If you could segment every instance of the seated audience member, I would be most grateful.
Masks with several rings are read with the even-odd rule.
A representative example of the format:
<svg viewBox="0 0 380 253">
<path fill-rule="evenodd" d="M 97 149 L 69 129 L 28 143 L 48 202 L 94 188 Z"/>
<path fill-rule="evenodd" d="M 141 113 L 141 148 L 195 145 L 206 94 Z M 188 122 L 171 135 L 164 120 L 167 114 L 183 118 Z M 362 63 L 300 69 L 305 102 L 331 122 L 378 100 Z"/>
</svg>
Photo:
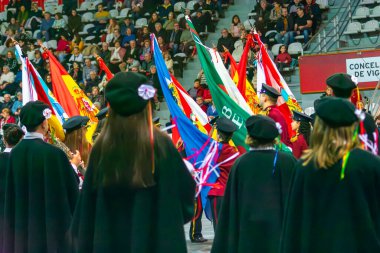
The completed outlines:
<svg viewBox="0 0 380 253">
<path fill-rule="evenodd" d="M 291 66 L 290 65 L 292 61 L 292 59 L 291 57 L 287 51 L 287 49 L 285 45 L 282 45 L 279 50 L 279 54 L 276 57 L 275 62 L 280 71 L 285 67 Z"/>
<path fill-rule="evenodd" d="M 126 51 L 126 49 L 121 47 L 119 41 L 117 41 L 116 40 L 114 49 L 111 52 L 110 61 L 110 65 L 109 67 L 112 73 L 116 73 L 120 72 L 119 64 L 123 62 L 122 61 L 124 58 Z"/>
<path fill-rule="evenodd" d="M 97 72 L 93 71 L 90 72 L 90 76 L 85 82 L 85 92 L 89 97 L 91 94 L 93 86 L 94 87 L 98 87 L 100 80 L 97 74 Z"/>
<path fill-rule="evenodd" d="M 11 88 L 10 86 L 14 83 L 15 77 L 14 73 L 10 71 L 10 70 L 9 66 L 6 65 L 2 67 L 3 71 L 3 72 L 0 77 L 0 94 L 8 93 L 10 91 L 7 91 Z"/>
</svg>

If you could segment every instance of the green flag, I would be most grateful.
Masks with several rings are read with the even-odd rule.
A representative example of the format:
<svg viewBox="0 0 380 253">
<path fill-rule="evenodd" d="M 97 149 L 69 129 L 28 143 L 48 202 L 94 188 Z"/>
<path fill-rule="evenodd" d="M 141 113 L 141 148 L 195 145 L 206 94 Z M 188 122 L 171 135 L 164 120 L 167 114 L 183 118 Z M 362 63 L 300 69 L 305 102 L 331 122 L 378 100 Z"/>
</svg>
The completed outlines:
<svg viewBox="0 0 380 253">
<path fill-rule="evenodd" d="M 231 120 L 237 126 L 238 130 L 234 134 L 232 140 L 236 146 L 243 146 L 247 151 L 249 147 L 245 144 L 245 140 L 247 132 L 245 125 L 247 118 L 251 116 L 249 113 L 244 110 L 223 91 L 218 85 L 223 85 L 223 83 L 215 68 L 208 51 L 204 47 L 191 21 L 187 15 L 186 18 L 188 25 L 189 23 L 191 33 L 195 42 L 199 59 L 205 75 L 212 97 L 213 101 L 218 112 L 220 116 L 223 116 Z"/>
</svg>

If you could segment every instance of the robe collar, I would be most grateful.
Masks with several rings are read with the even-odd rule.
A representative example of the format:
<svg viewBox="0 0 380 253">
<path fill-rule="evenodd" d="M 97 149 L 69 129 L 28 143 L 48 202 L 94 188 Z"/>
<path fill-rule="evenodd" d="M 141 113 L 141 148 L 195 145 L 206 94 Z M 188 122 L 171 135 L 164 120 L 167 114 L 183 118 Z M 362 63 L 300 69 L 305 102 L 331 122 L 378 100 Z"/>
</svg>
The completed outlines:
<svg viewBox="0 0 380 253">
<path fill-rule="evenodd" d="M 24 137 L 24 139 L 39 139 L 43 140 L 43 134 L 35 132 L 27 132 Z"/>
<path fill-rule="evenodd" d="M 12 149 L 13 148 L 5 148 L 3 152 L 6 153 L 10 153 Z"/>
</svg>

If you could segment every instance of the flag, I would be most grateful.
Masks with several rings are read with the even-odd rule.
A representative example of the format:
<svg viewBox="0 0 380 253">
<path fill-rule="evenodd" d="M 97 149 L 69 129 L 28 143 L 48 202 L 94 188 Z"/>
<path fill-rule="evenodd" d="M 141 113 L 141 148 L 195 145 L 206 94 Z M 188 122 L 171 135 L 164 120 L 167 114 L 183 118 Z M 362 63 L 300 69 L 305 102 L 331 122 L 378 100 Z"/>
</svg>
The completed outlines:
<svg viewBox="0 0 380 253">
<path fill-rule="evenodd" d="M 177 103 L 169 87 L 174 87 L 173 80 L 166 66 L 156 39 L 153 33 L 151 36 L 154 59 L 157 70 L 157 72 L 164 96 L 173 119 L 177 127 L 179 133 L 183 141 L 184 147 L 188 161 L 194 166 L 195 170 L 194 178 L 197 184 L 197 195 L 200 195 L 207 218 L 211 219 L 211 211 L 209 202 L 207 197 L 211 185 L 215 183 L 219 175 L 219 170 L 216 165 L 216 161 L 222 145 L 211 138 L 207 135 L 200 132 L 193 122 L 187 117 Z"/>
<path fill-rule="evenodd" d="M 67 119 L 67 115 L 61 106 L 54 97 L 53 95 L 42 78 L 31 63 L 28 58 L 23 56 L 23 52 L 17 43 L 15 46 L 15 54 L 17 58 L 21 61 L 22 65 L 22 83 L 23 105 L 29 102 L 38 100 L 43 102 L 47 104 L 50 108 L 52 112 L 52 117 L 48 119 L 49 124 L 51 133 L 53 137 L 57 137 L 63 142 L 65 135 L 62 126 L 63 122 Z"/>
<path fill-rule="evenodd" d="M 214 64 L 210 61 L 211 57 L 206 49 L 202 44 L 200 39 L 191 21 L 187 15 L 186 20 L 190 27 L 190 31 L 194 39 L 201 65 L 206 77 L 207 82 L 212 96 L 213 101 L 218 112 L 220 116 L 223 116 L 231 120 L 237 126 L 237 130 L 234 134 L 232 139 L 236 146 L 241 146 L 248 150 L 248 146 L 245 144 L 245 140 L 247 132 L 245 126 L 245 122 L 248 117 L 252 114 L 243 109 L 224 92 L 218 85 L 223 85 L 223 83 L 215 68 Z"/>
<path fill-rule="evenodd" d="M 98 62 L 99 68 L 103 71 L 105 72 L 107 80 L 108 81 L 114 76 L 113 74 L 106 65 L 104 61 L 101 57 L 97 55 L 96 58 Z"/>
<path fill-rule="evenodd" d="M 45 50 L 49 58 L 51 76 L 52 78 L 53 92 L 58 101 L 62 106 L 70 118 L 71 117 L 80 115 L 84 116 L 88 116 L 90 120 L 89 121 L 86 136 L 87 141 L 92 144 L 93 143 L 92 136 L 95 131 L 97 124 L 98 120 L 96 117 L 98 110 L 93 104 L 80 87 L 76 83 L 59 62 L 55 57 L 50 50 Z"/>
</svg>

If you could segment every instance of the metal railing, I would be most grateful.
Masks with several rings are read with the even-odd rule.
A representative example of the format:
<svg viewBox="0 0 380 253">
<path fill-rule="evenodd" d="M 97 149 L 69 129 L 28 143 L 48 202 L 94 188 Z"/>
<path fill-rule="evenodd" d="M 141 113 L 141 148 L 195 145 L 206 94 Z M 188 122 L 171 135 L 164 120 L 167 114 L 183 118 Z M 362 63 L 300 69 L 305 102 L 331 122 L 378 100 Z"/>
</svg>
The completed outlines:
<svg viewBox="0 0 380 253">
<path fill-rule="evenodd" d="M 348 1 L 343 1 L 339 7 L 337 12 L 332 18 L 319 28 L 317 34 L 312 37 L 304 46 L 304 50 L 308 52 L 308 54 L 325 53 L 330 51 L 335 50 L 340 48 L 340 42 L 344 32 L 347 26 L 352 20 L 352 14 L 358 6 L 361 0 L 346 0 Z M 330 26 L 333 25 L 333 27 Z"/>
</svg>

